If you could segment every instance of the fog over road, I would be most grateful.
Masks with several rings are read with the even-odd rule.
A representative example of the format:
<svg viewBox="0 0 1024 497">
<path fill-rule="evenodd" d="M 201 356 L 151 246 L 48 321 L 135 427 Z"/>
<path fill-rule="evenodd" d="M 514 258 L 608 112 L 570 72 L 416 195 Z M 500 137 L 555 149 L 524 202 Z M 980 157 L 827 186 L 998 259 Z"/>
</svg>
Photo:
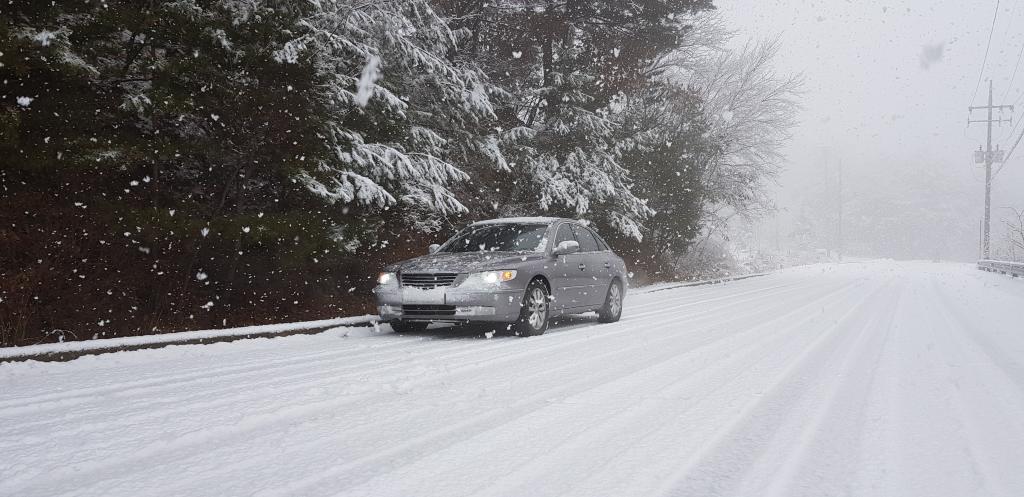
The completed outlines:
<svg viewBox="0 0 1024 497">
<path fill-rule="evenodd" d="M 0 496 L 170 496 L 646 496 L 1024 496 L 1024 336 L 1024 281 L 978 271 L 969 265 L 880 261 L 804 267 L 716 286 L 634 291 L 628 295 L 622 321 L 610 325 L 584 319 L 554 325 L 547 335 L 528 339 L 437 331 L 411 336 L 349 329 L 314 335 L 165 348 L 83 358 L 67 363 L 0 363 Z"/>
</svg>

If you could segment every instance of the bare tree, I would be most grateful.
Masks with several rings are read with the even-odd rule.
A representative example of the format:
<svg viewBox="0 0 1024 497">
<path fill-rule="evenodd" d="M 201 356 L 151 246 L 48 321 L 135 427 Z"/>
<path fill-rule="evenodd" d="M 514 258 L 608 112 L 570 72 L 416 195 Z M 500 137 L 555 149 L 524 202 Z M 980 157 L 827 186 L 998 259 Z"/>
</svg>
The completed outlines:
<svg viewBox="0 0 1024 497">
<path fill-rule="evenodd" d="M 1014 262 L 1024 262 L 1024 211 L 1011 207 L 1006 207 L 1006 209 L 1011 210 L 1014 214 L 1013 218 L 1003 220 L 1007 228 L 1006 235 L 1006 247 L 1008 259 Z"/>
<path fill-rule="evenodd" d="M 772 65 L 781 47 L 778 38 L 748 42 L 738 49 L 724 48 L 736 34 L 728 30 L 717 13 L 697 14 L 691 21 L 693 28 L 681 48 L 660 60 L 657 66 L 670 81 L 694 90 L 703 99 L 704 113 L 710 117 L 712 138 L 720 147 L 719 152 L 707 169 L 703 181 L 708 197 L 704 205 L 705 236 L 710 237 L 726 227 L 731 219 L 737 216 L 750 220 L 773 210 L 774 206 L 767 192 L 768 185 L 776 179 L 783 165 L 782 148 L 789 138 L 799 110 L 798 100 L 802 84 L 802 76 L 779 75 Z"/>
<path fill-rule="evenodd" d="M 745 44 L 741 50 L 720 53 L 708 60 L 693 73 L 690 85 L 699 90 L 705 101 L 706 112 L 713 117 L 713 132 L 722 149 L 720 157 L 706 173 L 709 190 L 717 193 L 714 204 L 708 206 L 714 216 L 727 211 L 746 217 L 755 217 L 772 208 L 766 193 L 767 182 L 774 181 L 781 169 L 783 160 L 781 149 L 790 136 L 790 130 L 795 125 L 798 106 L 796 100 L 801 82 L 798 77 L 780 77 L 773 71 L 772 62 L 780 47 L 777 39 Z"/>
</svg>

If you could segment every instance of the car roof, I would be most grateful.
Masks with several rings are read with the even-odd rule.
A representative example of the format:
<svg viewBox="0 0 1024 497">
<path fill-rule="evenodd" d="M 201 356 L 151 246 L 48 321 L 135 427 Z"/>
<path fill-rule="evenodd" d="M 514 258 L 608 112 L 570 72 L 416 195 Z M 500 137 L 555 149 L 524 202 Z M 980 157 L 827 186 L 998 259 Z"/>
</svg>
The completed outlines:
<svg viewBox="0 0 1024 497">
<path fill-rule="evenodd" d="M 569 221 L 568 219 L 552 217 L 512 217 L 508 218 L 503 218 L 479 221 L 472 223 L 471 226 L 494 224 L 540 224 L 549 225 L 557 221 Z"/>
</svg>

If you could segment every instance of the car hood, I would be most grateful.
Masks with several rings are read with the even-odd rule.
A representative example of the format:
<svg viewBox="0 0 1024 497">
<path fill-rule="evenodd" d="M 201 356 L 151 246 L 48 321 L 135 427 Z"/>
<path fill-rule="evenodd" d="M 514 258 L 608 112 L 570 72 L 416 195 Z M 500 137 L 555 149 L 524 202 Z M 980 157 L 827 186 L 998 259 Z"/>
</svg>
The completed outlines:
<svg viewBox="0 0 1024 497">
<path fill-rule="evenodd" d="M 514 269 L 524 262 L 542 259 L 544 255 L 540 253 L 494 252 L 465 252 L 463 253 L 439 253 L 419 257 L 388 266 L 385 270 L 391 272 L 399 271 L 406 272 L 449 272 L 460 273 L 500 269 Z"/>
</svg>

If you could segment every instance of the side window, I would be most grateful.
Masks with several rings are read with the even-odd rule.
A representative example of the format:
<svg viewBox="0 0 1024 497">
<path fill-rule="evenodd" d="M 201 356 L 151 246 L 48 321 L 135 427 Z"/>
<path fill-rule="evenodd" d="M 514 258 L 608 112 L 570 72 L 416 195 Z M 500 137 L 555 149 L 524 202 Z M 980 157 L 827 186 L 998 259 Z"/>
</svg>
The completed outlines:
<svg viewBox="0 0 1024 497">
<path fill-rule="evenodd" d="M 580 252 L 595 252 L 600 250 L 598 243 L 593 234 L 587 229 L 581 226 L 573 225 L 573 231 L 575 232 L 576 238 L 580 244 Z"/>
<path fill-rule="evenodd" d="M 594 237 L 598 244 L 599 250 L 604 251 L 610 250 L 610 249 L 606 242 L 594 231 L 588 229 Z"/>
<path fill-rule="evenodd" d="M 566 241 L 572 241 L 576 240 L 573 234 L 569 224 L 562 224 L 558 229 L 553 247 L 557 247 L 561 242 Z"/>
</svg>

